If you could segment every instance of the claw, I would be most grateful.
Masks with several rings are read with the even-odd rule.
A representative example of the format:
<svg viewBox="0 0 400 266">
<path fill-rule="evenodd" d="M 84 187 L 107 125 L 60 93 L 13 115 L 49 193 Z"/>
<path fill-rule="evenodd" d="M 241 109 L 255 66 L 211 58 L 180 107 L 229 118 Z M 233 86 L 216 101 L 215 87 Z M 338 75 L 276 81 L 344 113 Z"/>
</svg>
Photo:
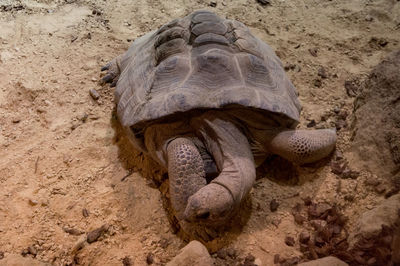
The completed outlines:
<svg viewBox="0 0 400 266">
<path fill-rule="evenodd" d="M 101 70 L 102 71 L 108 70 L 110 67 L 111 63 L 108 63 L 102 67 Z"/>
<path fill-rule="evenodd" d="M 106 83 L 110 83 L 113 82 L 114 78 L 114 75 L 112 74 L 109 74 L 105 75 L 102 79 L 102 81 Z"/>
<path fill-rule="evenodd" d="M 111 87 L 116 87 L 118 81 L 117 77 L 116 79 L 114 79 L 110 86 Z"/>
</svg>

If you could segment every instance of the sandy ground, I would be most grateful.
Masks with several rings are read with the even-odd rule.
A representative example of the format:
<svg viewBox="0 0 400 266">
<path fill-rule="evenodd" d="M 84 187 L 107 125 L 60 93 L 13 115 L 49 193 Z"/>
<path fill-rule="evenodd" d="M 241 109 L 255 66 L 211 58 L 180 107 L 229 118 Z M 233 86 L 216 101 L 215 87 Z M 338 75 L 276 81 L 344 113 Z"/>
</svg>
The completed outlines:
<svg viewBox="0 0 400 266">
<path fill-rule="evenodd" d="M 170 260 L 185 243 L 174 234 L 163 205 L 160 191 L 153 180 L 158 180 L 161 173 L 150 160 L 126 146 L 124 136 L 119 133 L 113 110 L 113 89 L 98 84 L 101 66 L 128 48 L 131 41 L 149 31 L 156 29 L 174 18 L 183 16 L 197 9 L 208 9 L 226 17 L 243 21 L 254 34 L 272 46 L 284 63 L 288 74 L 298 90 L 303 108 L 300 128 L 339 126 L 337 148 L 345 154 L 352 168 L 361 172 L 357 179 L 341 179 L 333 173 L 327 161 L 312 167 L 294 167 L 289 171 L 279 170 L 279 163 L 271 163 L 259 173 L 257 182 L 252 191 L 248 217 L 237 217 L 246 220 L 241 230 L 230 230 L 209 249 L 213 252 L 222 245 L 237 251 L 239 262 L 250 253 L 261 261 L 263 265 L 273 265 L 274 254 L 288 257 L 301 255 L 297 243 L 293 248 L 284 243 L 286 235 L 295 237 L 304 228 L 295 223 L 291 214 L 292 207 L 308 196 L 319 202 L 335 203 L 343 213 L 349 217 L 349 229 L 362 212 L 382 201 L 383 196 L 363 182 L 369 178 L 385 179 L 357 166 L 361 165 L 348 149 L 351 144 L 349 126 L 354 98 L 346 94 L 345 82 L 362 78 L 389 52 L 399 48 L 400 34 L 400 1 L 390 0 L 364 1 L 331 0 L 272 0 L 270 5 L 262 6 L 254 0 L 216 1 L 216 7 L 209 7 L 209 1 L 149 0 L 96 1 L 92 0 L 0 0 L 0 246 L 0 250 L 4 255 L 25 252 L 39 260 L 60 265 L 75 263 L 85 265 L 122 265 L 123 257 L 129 257 L 134 265 L 145 265 L 153 257 L 153 263 L 161 265 Z M 76 246 L 87 233 L 106 224 L 109 230 L 97 240 L 76 252 Z M 280 203 L 277 212 L 270 212 L 270 202 L 274 198 Z M 88 93 L 89 89 L 96 89 L 101 97 L 95 102 Z"/>
</svg>

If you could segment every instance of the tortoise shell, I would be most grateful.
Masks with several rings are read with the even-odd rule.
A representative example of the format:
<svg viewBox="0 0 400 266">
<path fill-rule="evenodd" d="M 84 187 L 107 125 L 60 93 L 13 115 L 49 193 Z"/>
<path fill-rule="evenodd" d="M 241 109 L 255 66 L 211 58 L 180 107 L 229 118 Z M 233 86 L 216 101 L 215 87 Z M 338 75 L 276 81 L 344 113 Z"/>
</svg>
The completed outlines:
<svg viewBox="0 0 400 266">
<path fill-rule="evenodd" d="M 298 101 L 296 90 L 284 72 L 281 62 L 270 47 L 259 39 L 253 36 L 245 25 L 238 21 L 223 19 L 210 11 L 196 11 L 181 19 L 174 20 L 155 31 L 149 33 L 135 40 L 128 50 L 121 58 L 119 63 L 120 73 L 115 94 L 116 98 L 118 116 L 123 126 L 140 130 L 150 123 L 175 114 L 196 110 L 229 108 L 235 106 L 250 108 L 277 114 L 284 120 L 286 125 L 297 124 L 301 107 Z"/>
</svg>

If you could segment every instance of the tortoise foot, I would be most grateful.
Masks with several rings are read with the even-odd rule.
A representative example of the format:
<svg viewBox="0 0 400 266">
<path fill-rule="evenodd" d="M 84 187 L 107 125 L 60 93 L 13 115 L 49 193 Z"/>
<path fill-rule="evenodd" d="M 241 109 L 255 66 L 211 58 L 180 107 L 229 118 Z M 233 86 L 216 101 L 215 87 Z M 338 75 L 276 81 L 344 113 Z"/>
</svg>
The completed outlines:
<svg viewBox="0 0 400 266">
<path fill-rule="evenodd" d="M 120 64 L 121 56 L 118 56 L 101 68 L 101 71 L 107 71 L 106 75 L 104 77 L 100 80 L 104 83 L 111 83 L 110 85 L 111 87 L 115 87 L 118 81 L 120 74 Z"/>
</svg>

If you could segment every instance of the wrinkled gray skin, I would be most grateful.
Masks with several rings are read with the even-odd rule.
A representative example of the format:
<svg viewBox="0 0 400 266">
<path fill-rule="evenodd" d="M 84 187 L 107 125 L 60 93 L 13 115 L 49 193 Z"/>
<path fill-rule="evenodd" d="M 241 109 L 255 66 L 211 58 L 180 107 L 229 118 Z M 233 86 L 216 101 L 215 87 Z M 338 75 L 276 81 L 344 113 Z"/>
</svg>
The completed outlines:
<svg viewBox="0 0 400 266">
<path fill-rule="evenodd" d="M 242 23 L 232 20 L 225 20 L 208 11 L 197 11 L 181 19 L 176 20 L 136 40 L 126 53 L 116 58 L 103 68 L 108 73 L 102 80 L 116 86 L 116 98 L 118 117 L 134 145 L 151 156 L 168 170 L 171 202 L 177 218 L 184 229 L 191 230 L 190 223 L 216 226 L 226 223 L 233 215 L 254 184 L 256 173 L 255 168 L 271 154 L 276 154 L 297 164 L 314 162 L 329 155 L 336 145 L 336 130 L 294 130 L 299 118 L 300 107 L 294 87 L 286 76 L 279 60 L 270 47 L 252 35 Z"/>
</svg>

